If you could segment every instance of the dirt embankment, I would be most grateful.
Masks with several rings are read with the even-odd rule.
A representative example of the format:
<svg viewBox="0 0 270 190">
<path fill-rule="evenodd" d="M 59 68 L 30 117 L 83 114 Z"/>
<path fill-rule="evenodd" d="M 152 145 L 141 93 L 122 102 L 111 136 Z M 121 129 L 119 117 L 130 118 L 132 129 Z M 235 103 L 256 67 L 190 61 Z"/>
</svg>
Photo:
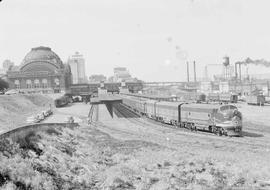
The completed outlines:
<svg viewBox="0 0 270 190">
<path fill-rule="evenodd" d="M 11 129 L 21 125 L 25 124 L 26 120 L 27 117 L 38 112 L 47 108 L 50 107 L 50 103 L 53 107 L 53 102 L 51 98 L 47 96 L 43 95 L 12 95 L 8 96 L 4 95 L 0 97 L 0 133 Z"/>
</svg>

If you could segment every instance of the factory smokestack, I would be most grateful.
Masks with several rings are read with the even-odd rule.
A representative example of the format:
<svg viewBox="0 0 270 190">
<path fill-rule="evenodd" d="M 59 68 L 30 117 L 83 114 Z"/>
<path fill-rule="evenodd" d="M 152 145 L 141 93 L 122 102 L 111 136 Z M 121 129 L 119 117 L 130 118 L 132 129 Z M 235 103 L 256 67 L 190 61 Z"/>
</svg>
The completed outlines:
<svg viewBox="0 0 270 190">
<path fill-rule="evenodd" d="M 237 70 L 237 63 L 235 63 L 235 77 L 237 81 L 238 76 L 236 75 L 238 75 Z"/>
<path fill-rule="evenodd" d="M 196 82 L 196 65 L 195 61 L 193 62 L 194 66 L 194 82 Z"/>
<path fill-rule="evenodd" d="M 241 64 L 239 64 L 239 79 L 241 82 Z"/>
<path fill-rule="evenodd" d="M 187 62 L 186 61 L 187 65 L 187 82 L 189 82 L 189 63 Z"/>
</svg>

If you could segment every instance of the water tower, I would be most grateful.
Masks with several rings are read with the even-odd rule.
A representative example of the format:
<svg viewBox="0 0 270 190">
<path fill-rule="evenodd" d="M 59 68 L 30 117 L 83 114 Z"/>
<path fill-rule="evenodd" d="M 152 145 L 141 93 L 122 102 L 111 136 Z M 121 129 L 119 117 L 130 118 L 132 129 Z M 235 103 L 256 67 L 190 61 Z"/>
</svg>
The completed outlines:
<svg viewBox="0 0 270 190">
<path fill-rule="evenodd" d="M 230 57 L 227 56 L 223 57 L 223 75 L 225 80 L 229 79 L 231 77 L 231 73 L 230 64 L 229 58 Z"/>
</svg>

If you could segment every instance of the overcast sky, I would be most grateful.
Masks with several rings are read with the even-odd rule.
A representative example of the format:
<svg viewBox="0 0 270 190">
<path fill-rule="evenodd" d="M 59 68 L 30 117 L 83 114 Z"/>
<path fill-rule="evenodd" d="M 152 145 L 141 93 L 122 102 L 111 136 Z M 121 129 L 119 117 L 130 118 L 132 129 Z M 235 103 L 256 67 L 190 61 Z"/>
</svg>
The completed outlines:
<svg viewBox="0 0 270 190">
<path fill-rule="evenodd" d="M 198 77 L 203 76 L 204 72 L 204 66 L 208 64 L 222 64 L 222 57 L 229 55 L 232 63 L 250 57 L 256 59 L 262 58 L 270 60 L 270 26 L 269 22 L 270 14 L 270 0 L 264 0 L 26 0 L 3 0 L 0 4 L 0 62 L 10 58 L 18 66 L 31 48 L 38 46 L 49 46 L 65 62 L 76 50 L 83 54 L 86 60 L 86 75 L 101 74 L 108 76 L 113 75 L 113 67 L 120 66 L 128 67 L 132 75 L 146 81 L 186 81 L 186 62 L 196 60 Z M 256 67 L 251 67 L 248 72 L 261 73 L 270 73 L 270 68 Z M 217 73 L 221 69 L 215 69 Z"/>
</svg>

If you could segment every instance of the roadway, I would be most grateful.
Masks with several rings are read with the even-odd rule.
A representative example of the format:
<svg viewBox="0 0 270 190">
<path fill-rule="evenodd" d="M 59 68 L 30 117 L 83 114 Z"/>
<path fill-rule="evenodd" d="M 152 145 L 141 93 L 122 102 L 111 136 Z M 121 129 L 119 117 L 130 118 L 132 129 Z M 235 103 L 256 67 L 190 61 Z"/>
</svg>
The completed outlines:
<svg viewBox="0 0 270 190">
<path fill-rule="evenodd" d="M 56 108 L 53 110 L 54 114 L 47 118 L 42 122 L 47 123 L 61 123 L 66 122 L 68 117 L 72 116 L 74 118 L 74 122 L 81 123 L 82 123 L 85 121 L 86 121 L 90 108 L 90 104 L 80 103 L 72 103 L 68 105 L 69 106 L 58 108 Z"/>
</svg>

